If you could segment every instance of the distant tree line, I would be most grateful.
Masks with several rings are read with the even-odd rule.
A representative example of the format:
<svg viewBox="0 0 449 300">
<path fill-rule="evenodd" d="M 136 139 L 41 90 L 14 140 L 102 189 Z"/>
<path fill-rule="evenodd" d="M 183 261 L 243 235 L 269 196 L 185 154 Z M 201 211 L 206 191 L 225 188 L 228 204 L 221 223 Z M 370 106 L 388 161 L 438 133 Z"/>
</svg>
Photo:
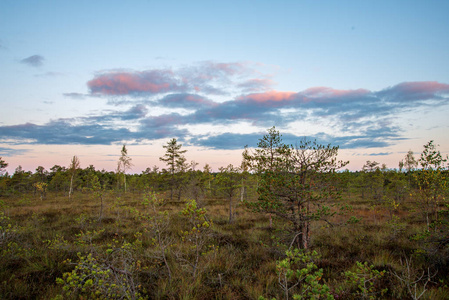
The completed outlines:
<svg viewBox="0 0 449 300">
<path fill-rule="evenodd" d="M 427 142 L 419 159 L 415 158 L 411 150 L 407 153 L 397 169 L 390 169 L 375 161 L 367 161 L 360 171 L 341 170 L 348 162 L 337 161 L 338 147 L 329 145 L 321 145 L 314 141 L 300 141 L 296 146 L 283 143 L 281 134 L 273 127 L 259 140 L 258 147 L 251 151 L 244 149 L 240 166 L 229 165 L 213 172 L 207 163 L 201 170 L 195 161 L 187 162 L 186 152 L 174 137 L 163 146 L 166 151 L 160 160 L 166 164 L 166 168 L 160 169 L 156 166 L 147 169 L 139 174 L 129 174 L 132 164 L 125 144 L 122 148 L 116 171 L 96 170 L 93 164 L 81 169 L 79 160 L 75 155 L 67 167 L 55 165 L 48 170 L 39 165 L 34 172 L 26 171 L 19 165 L 12 174 L 6 173 L 7 162 L 0 157 L 0 197 L 19 196 L 28 192 L 43 200 L 49 191 L 73 199 L 77 193 L 87 193 L 99 188 L 106 191 L 114 191 L 118 193 L 143 193 L 149 190 L 164 194 L 172 201 L 178 201 L 183 198 L 196 200 L 200 204 L 203 197 L 223 198 L 229 201 L 229 223 L 234 219 L 234 208 L 238 200 L 254 210 L 284 219 L 291 223 L 292 240 L 301 248 L 307 248 L 310 228 L 310 222 L 318 220 L 330 223 L 328 217 L 336 212 L 329 204 L 338 202 L 338 197 L 348 197 L 356 193 L 365 198 L 374 199 L 373 206 L 383 205 L 392 211 L 407 198 L 412 198 L 419 203 L 424 212 L 424 216 L 428 229 L 438 221 L 438 213 L 448 192 L 448 178 L 447 157 L 443 157 L 433 141 Z"/>
</svg>

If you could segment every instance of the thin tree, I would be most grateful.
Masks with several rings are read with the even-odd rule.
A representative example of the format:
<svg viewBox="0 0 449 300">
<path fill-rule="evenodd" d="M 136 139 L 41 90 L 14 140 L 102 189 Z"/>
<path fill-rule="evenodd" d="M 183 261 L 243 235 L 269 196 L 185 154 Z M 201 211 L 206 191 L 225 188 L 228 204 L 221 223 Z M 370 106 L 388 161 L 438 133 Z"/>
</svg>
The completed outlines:
<svg viewBox="0 0 449 300">
<path fill-rule="evenodd" d="M 178 144 L 176 138 L 173 138 L 165 145 L 163 147 L 166 151 L 165 155 L 159 158 L 159 159 L 167 164 L 168 168 L 168 172 L 170 175 L 170 199 L 173 200 L 173 194 L 176 182 L 175 176 L 180 165 L 184 165 L 186 160 L 183 154 L 188 150 L 181 150 L 183 144 Z"/>
<path fill-rule="evenodd" d="M 69 166 L 70 180 L 69 196 L 69 200 L 70 200 L 73 193 L 73 182 L 78 169 L 80 168 L 80 162 L 77 156 L 73 156 L 73 157 Z"/>
<path fill-rule="evenodd" d="M 219 168 L 220 172 L 217 174 L 216 179 L 219 191 L 226 197 L 228 198 L 229 202 L 229 223 L 232 223 L 234 214 L 233 209 L 233 198 L 235 198 L 237 192 L 241 187 L 240 181 L 241 177 L 242 177 L 239 169 L 235 167 L 230 163 L 227 167 L 223 167 Z"/>
<path fill-rule="evenodd" d="M 409 183 L 409 186 L 411 186 L 411 173 L 418 165 L 418 161 L 415 159 L 414 154 L 412 150 L 409 150 L 405 157 L 405 159 L 403 163 L 403 165 L 406 169 L 407 171 L 407 175 Z"/>
<path fill-rule="evenodd" d="M 132 159 L 128 156 L 128 151 L 127 153 L 126 145 L 124 144 L 121 150 L 121 156 L 119 159 L 118 163 L 117 170 L 119 174 L 123 174 L 124 189 L 126 194 L 127 189 L 126 174 L 127 171 L 130 170 L 133 165 L 131 162 Z"/>
<path fill-rule="evenodd" d="M 203 168 L 203 172 L 205 179 L 207 182 L 207 189 L 210 193 L 211 187 L 211 181 L 213 180 L 212 169 L 209 164 L 206 163 L 204 167 Z"/>
<path fill-rule="evenodd" d="M 448 160 L 447 156 L 444 158 L 433 141 L 433 139 L 426 144 L 419 160 L 421 168 L 415 175 L 417 183 L 419 189 L 417 191 L 419 197 L 418 198 L 421 202 L 420 207 L 424 209 L 427 226 L 427 230 L 430 231 L 431 220 L 435 224 L 434 228 L 436 232 L 437 229 L 438 221 L 438 213 L 440 204 L 444 199 L 445 193 L 447 189 L 447 182 L 446 173 L 447 169 L 445 165 Z M 433 215 L 433 221 L 431 219 Z"/>
<path fill-rule="evenodd" d="M 242 155 L 242 160 L 240 170 L 241 168 L 241 178 L 240 197 L 240 202 L 244 202 L 246 191 L 246 178 L 248 177 L 250 168 L 250 163 L 247 159 L 248 155 L 248 150 L 246 146 Z"/>
</svg>

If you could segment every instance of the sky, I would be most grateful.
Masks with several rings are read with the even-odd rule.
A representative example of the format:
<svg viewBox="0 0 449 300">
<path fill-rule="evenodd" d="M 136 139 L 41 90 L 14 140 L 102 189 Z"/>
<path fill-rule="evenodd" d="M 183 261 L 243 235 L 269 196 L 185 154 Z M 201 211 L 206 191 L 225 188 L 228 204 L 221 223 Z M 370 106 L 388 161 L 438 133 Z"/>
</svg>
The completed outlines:
<svg viewBox="0 0 449 300">
<path fill-rule="evenodd" d="M 130 172 L 139 173 L 149 167 L 165 165 L 158 158 L 164 155 L 163 145 L 175 137 L 183 146 L 187 160 L 198 162 L 201 169 L 207 162 L 215 170 L 229 164 L 240 165 L 244 146 L 256 147 L 259 139 L 273 126 L 282 134 L 285 143 L 295 145 L 304 138 L 339 147 L 339 159 L 349 161 L 348 170 L 360 170 L 368 159 L 395 169 L 410 149 L 418 159 L 424 145 L 432 139 L 444 155 L 449 154 L 449 17 L 449 0 L 348 1 L 305 0 L 285 1 L 113 1 L 45 1 L 0 0 L 0 155 L 9 165 L 7 169 L 11 174 L 20 165 L 26 170 L 34 171 L 39 165 L 48 169 L 55 165 L 68 166 L 72 157 L 77 154 L 83 168 L 93 164 L 98 169 L 115 170 L 122 145 L 126 145 L 134 166 Z"/>
</svg>

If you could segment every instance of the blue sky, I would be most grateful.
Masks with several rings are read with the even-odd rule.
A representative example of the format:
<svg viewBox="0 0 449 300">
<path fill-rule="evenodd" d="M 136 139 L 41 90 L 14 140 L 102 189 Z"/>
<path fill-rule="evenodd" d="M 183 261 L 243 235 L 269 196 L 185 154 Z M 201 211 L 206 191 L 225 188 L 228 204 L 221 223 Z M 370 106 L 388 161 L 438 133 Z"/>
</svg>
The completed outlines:
<svg viewBox="0 0 449 300">
<path fill-rule="evenodd" d="M 294 144 L 304 136 L 341 147 L 340 158 L 350 161 L 349 169 L 358 170 L 368 160 L 375 160 L 394 169 L 409 149 L 418 155 L 425 143 L 434 139 L 443 153 L 449 153 L 448 122 L 449 108 L 449 37 L 448 1 L 142 1 L 0 1 L 0 156 L 9 163 L 10 173 L 19 165 L 32 171 L 39 165 L 49 168 L 55 164 L 68 165 L 73 154 L 79 156 L 83 167 L 93 164 L 97 168 L 114 169 L 123 143 L 127 143 L 136 173 L 154 165 L 164 166 L 157 159 L 164 154 L 162 145 L 175 136 L 187 150 L 187 158 L 216 168 L 232 163 L 238 165 L 244 145 L 255 146 L 268 128 L 275 126 L 283 135 L 286 142 Z"/>
</svg>

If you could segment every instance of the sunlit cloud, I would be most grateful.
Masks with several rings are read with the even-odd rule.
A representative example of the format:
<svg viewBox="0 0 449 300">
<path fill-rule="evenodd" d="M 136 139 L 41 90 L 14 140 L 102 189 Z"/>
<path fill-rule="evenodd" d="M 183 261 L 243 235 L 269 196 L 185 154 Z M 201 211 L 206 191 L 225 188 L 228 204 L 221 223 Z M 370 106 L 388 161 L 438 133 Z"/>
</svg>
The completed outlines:
<svg viewBox="0 0 449 300">
<path fill-rule="evenodd" d="M 256 72 L 249 63 L 225 63 L 203 62 L 195 65 L 181 68 L 175 70 L 169 69 L 155 69 L 140 71 L 121 71 L 113 70 L 99 73 L 91 80 L 87 84 L 90 92 L 96 95 L 113 96 L 127 96 L 138 97 L 144 95 L 151 96 L 168 93 L 200 93 L 204 95 L 229 95 L 233 93 L 247 91 L 256 91 L 265 90 L 274 83 L 269 78 L 251 79 L 248 77 L 256 75 Z M 267 77 L 270 75 L 263 75 Z"/>
<path fill-rule="evenodd" d="M 260 104 L 267 104 L 273 106 L 282 106 L 282 104 L 275 104 L 278 103 L 286 102 L 294 100 L 297 95 L 297 93 L 293 92 L 271 91 L 268 92 L 251 94 L 239 97 L 237 100 L 245 102 L 254 102 Z"/>
<path fill-rule="evenodd" d="M 175 79 L 172 72 L 168 70 L 150 70 L 152 71 L 134 72 L 110 72 L 97 75 L 96 77 L 87 83 L 92 94 L 117 95 L 149 94 L 157 94 L 172 91 L 184 91 L 186 88 Z"/>
<path fill-rule="evenodd" d="M 106 98 L 115 108 L 86 116 L 54 120 L 42 125 L 28 123 L 16 125 L 0 126 L 0 136 L 4 139 L 21 141 L 25 144 L 56 144 L 109 145 L 128 141 L 138 145 L 149 141 L 176 137 L 192 146 L 198 146 L 210 149 L 240 149 L 247 144 L 251 147 L 256 146 L 258 139 L 273 125 L 287 130 L 284 135 L 285 142 L 293 145 L 303 138 L 316 139 L 321 143 L 339 145 L 342 149 L 375 148 L 391 146 L 409 137 L 403 135 L 403 129 L 391 118 L 406 109 L 412 110 L 431 105 L 440 106 L 449 105 L 449 85 L 437 82 L 406 82 L 377 91 L 365 89 L 337 89 L 329 87 L 313 87 L 300 91 L 282 91 L 271 89 L 274 84 L 269 75 L 260 74 L 251 63 L 224 63 L 202 62 L 197 64 L 176 69 L 151 69 L 142 71 L 114 70 L 99 73 L 87 83 L 89 94 L 65 93 L 65 97 L 80 99 L 95 96 Z M 237 123 L 246 128 L 236 129 Z M 212 128 L 221 128 L 217 132 Z"/>
</svg>

